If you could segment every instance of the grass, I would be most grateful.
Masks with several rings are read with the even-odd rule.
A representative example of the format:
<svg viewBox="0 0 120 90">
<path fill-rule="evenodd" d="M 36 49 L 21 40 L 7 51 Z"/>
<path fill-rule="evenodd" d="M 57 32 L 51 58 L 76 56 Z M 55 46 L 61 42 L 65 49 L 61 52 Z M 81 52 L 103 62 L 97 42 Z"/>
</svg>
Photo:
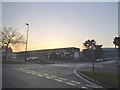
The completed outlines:
<svg viewBox="0 0 120 90">
<path fill-rule="evenodd" d="M 83 71 L 80 72 L 87 76 L 97 81 L 102 83 L 111 87 L 116 88 L 118 87 L 118 77 L 110 74 L 97 72 Z"/>
</svg>

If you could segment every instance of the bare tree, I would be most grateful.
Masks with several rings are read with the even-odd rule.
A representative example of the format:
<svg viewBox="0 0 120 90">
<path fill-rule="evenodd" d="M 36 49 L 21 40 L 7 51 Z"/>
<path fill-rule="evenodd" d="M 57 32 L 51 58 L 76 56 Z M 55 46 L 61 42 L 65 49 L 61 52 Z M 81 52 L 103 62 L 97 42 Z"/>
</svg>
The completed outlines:
<svg viewBox="0 0 120 90">
<path fill-rule="evenodd" d="M 5 57 L 5 61 L 7 59 L 7 55 L 9 46 L 12 45 L 13 45 L 13 46 L 17 44 L 17 45 L 24 44 L 25 44 L 25 39 L 23 35 L 17 31 L 17 29 L 12 28 L 14 27 L 8 27 L 4 26 L 0 31 L 0 42 L 1 44 L 3 52 L 4 50 Z"/>
</svg>

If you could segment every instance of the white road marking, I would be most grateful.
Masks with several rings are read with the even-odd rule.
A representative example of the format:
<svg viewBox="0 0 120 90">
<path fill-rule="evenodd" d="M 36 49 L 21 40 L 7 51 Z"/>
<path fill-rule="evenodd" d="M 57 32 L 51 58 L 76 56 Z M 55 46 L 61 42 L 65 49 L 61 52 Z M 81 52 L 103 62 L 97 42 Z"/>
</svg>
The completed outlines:
<svg viewBox="0 0 120 90">
<path fill-rule="evenodd" d="M 25 72 L 28 73 L 32 73 L 29 71 Z"/>
<path fill-rule="evenodd" d="M 60 82 L 64 82 L 62 80 L 58 79 L 53 79 Z"/>
<path fill-rule="evenodd" d="M 36 73 L 32 73 L 30 74 L 36 75 Z"/>
<path fill-rule="evenodd" d="M 42 74 L 42 73 L 34 71 L 23 69 L 25 68 L 15 68 L 13 69 L 18 70 L 26 73 L 30 73 L 30 74 L 42 77 L 49 79 L 52 79 L 59 82 L 61 82 L 68 84 L 72 86 L 76 86 L 76 84 L 80 84 L 82 83 L 75 81 L 71 80 L 69 81 L 71 82 L 67 81 L 67 79 L 59 77 L 53 75 L 49 75 L 45 73 Z M 85 85 L 89 87 L 90 87 L 90 85 Z M 82 86 L 84 87 L 81 88 L 88 88 L 86 87 Z M 93 87 L 95 87 L 94 85 Z M 53 79 L 53 78 L 54 78 L 55 79 Z M 63 82 L 63 80 L 64 80 L 64 81 Z M 65 82 L 65 81 L 66 81 L 67 82 Z M 91 86 L 91 87 L 92 87 L 93 86 Z"/>
<path fill-rule="evenodd" d="M 94 88 L 98 88 L 98 87 L 90 85 L 86 85 L 86 86 Z"/>
<path fill-rule="evenodd" d="M 43 73 L 43 75 L 49 75 L 44 73 Z"/>
<path fill-rule="evenodd" d="M 78 84 L 82 84 L 80 82 L 74 81 L 72 80 L 71 82 Z"/>
<path fill-rule="evenodd" d="M 80 88 L 88 88 L 84 86 L 83 86 Z"/>
<path fill-rule="evenodd" d="M 40 74 L 39 74 L 40 75 L 36 75 L 42 77 L 44 76 Z"/>
<path fill-rule="evenodd" d="M 53 78 L 47 76 L 44 78 L 51 79 Z"/>
<path fill-rule="evenodd" d="M 62 78 L 58 78 L 62 80 L 66 80 L 68 79 Z"/>
<path fill-rule="evenodd" d="M 65 83 L 71 85 L 73 86 L 77 86 L 75 84 L 68 82 Z"/>
<path fill-rule="evenodd" d="M 74 72 L 76 75 L 77 76 L 86 82 L 97 87 L 98 88 L 104 88 L 96 84 L 91 82 L 79 75 L 76 71 L 78 69 L 75 69 Z"/>
<path fill-rule="evenodd" d="M 36 71 L 30 71 L 34 73 Z"/>
</svg>

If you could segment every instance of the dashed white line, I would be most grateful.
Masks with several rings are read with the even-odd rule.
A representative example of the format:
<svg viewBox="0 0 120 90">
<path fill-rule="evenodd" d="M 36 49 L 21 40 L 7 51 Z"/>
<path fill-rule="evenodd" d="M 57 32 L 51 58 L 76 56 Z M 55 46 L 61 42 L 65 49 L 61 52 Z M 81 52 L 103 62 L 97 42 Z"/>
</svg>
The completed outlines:
<svg viewBox="0 0 120 90">
<path fill-rule="evenodd" d="M 80 88 L 89 88 L 84 86 L 83 86 Z"/>
<path fill-rule="evenodd" d="M 32 73 L 29 71 L 25 72 L 28 73 Z"/>
<path fill-rule="evenodd" d="M 98 87 L 90 85 L 86 85 L 87 87 L 98 88 Z"/>
<path fill-rule="evenodd" d="M 71 82 L 73 83 L 80 84 L 82 83 L 75 81 L 72 80 Z"/>
<path fill-rule="evenodd" d="M 47 74 L 43 73 L 45 74 L 42 75 L 49 75 Z"/>
<path fill-rule="evenodd" d="M 38 72 L 24 69 L 25 68 L 13 68 L 13 69 L 27 73 L 31 73 L 30 74 L 42 77 L 49 79 L 52 79 L 56 81 L 61 82 L 68 84 L 72 86 L 76 86 L 76 84 L 82 84 L 80 82 L 74 81 L 73 80 L 67 81 L 67 79 L 59 77 L 53 75 L 49 75 L 45 73 L 42 74 Z M 90 85 L 85 85 L 88 86 L 90 87 Z M 88 88 L 86 87 L 81 87 L 84 88 Z M 64 80 L 64 81 L 63 82 L 63 80 Z M 65 83 L 65 81 L 66 81 L 66 82 Z M 91 85 L 91 87 L 92 87 L 92 86 Z"/>
<path fill-rule="evenodd" d="M 62 78 L 58 78 L 62 80 L 66 80 L 68 79 Z"/>
<path fill-rule="evenodd" d="M 32 73 L 30 74 L 36 75 L 36 73 Z"/>
<path fill-rule="evenodd" d="M 44 77 L 48 79 L 52 79 L 52 78 L 47 76 L 48 77 Z"/>
<path fill-rule="evenodd" d="M 34 73 L 36 71 L 30 71 Z"/>
<path fill-rule="evenodd" d="M 39 74 L 40 75 L 36 75 L 42 77 L 44 76 L 40 74 Z"/>
<path fill-rule="evenodd" d="M 53 79 L 60 82 L 64 82 L 62 80 L 58 79 Z"/>
</svg>

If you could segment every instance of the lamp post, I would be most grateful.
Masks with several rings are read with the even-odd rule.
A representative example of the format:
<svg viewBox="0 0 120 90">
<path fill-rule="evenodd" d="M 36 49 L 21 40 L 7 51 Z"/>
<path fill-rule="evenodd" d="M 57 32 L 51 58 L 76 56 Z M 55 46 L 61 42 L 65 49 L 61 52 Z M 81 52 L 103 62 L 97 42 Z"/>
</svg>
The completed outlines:
<svg viewBox="0 0 120 90">
<path fill-rule="evenodd" d="M 30 24 L 26 23 L 27 27 L 27 31 L 26 38 L 26 42 L 25 55 L 25 60 L 27 60 L 27 49 L 28 41 L 28 37 L 29 25 Z"/>
</svg>

